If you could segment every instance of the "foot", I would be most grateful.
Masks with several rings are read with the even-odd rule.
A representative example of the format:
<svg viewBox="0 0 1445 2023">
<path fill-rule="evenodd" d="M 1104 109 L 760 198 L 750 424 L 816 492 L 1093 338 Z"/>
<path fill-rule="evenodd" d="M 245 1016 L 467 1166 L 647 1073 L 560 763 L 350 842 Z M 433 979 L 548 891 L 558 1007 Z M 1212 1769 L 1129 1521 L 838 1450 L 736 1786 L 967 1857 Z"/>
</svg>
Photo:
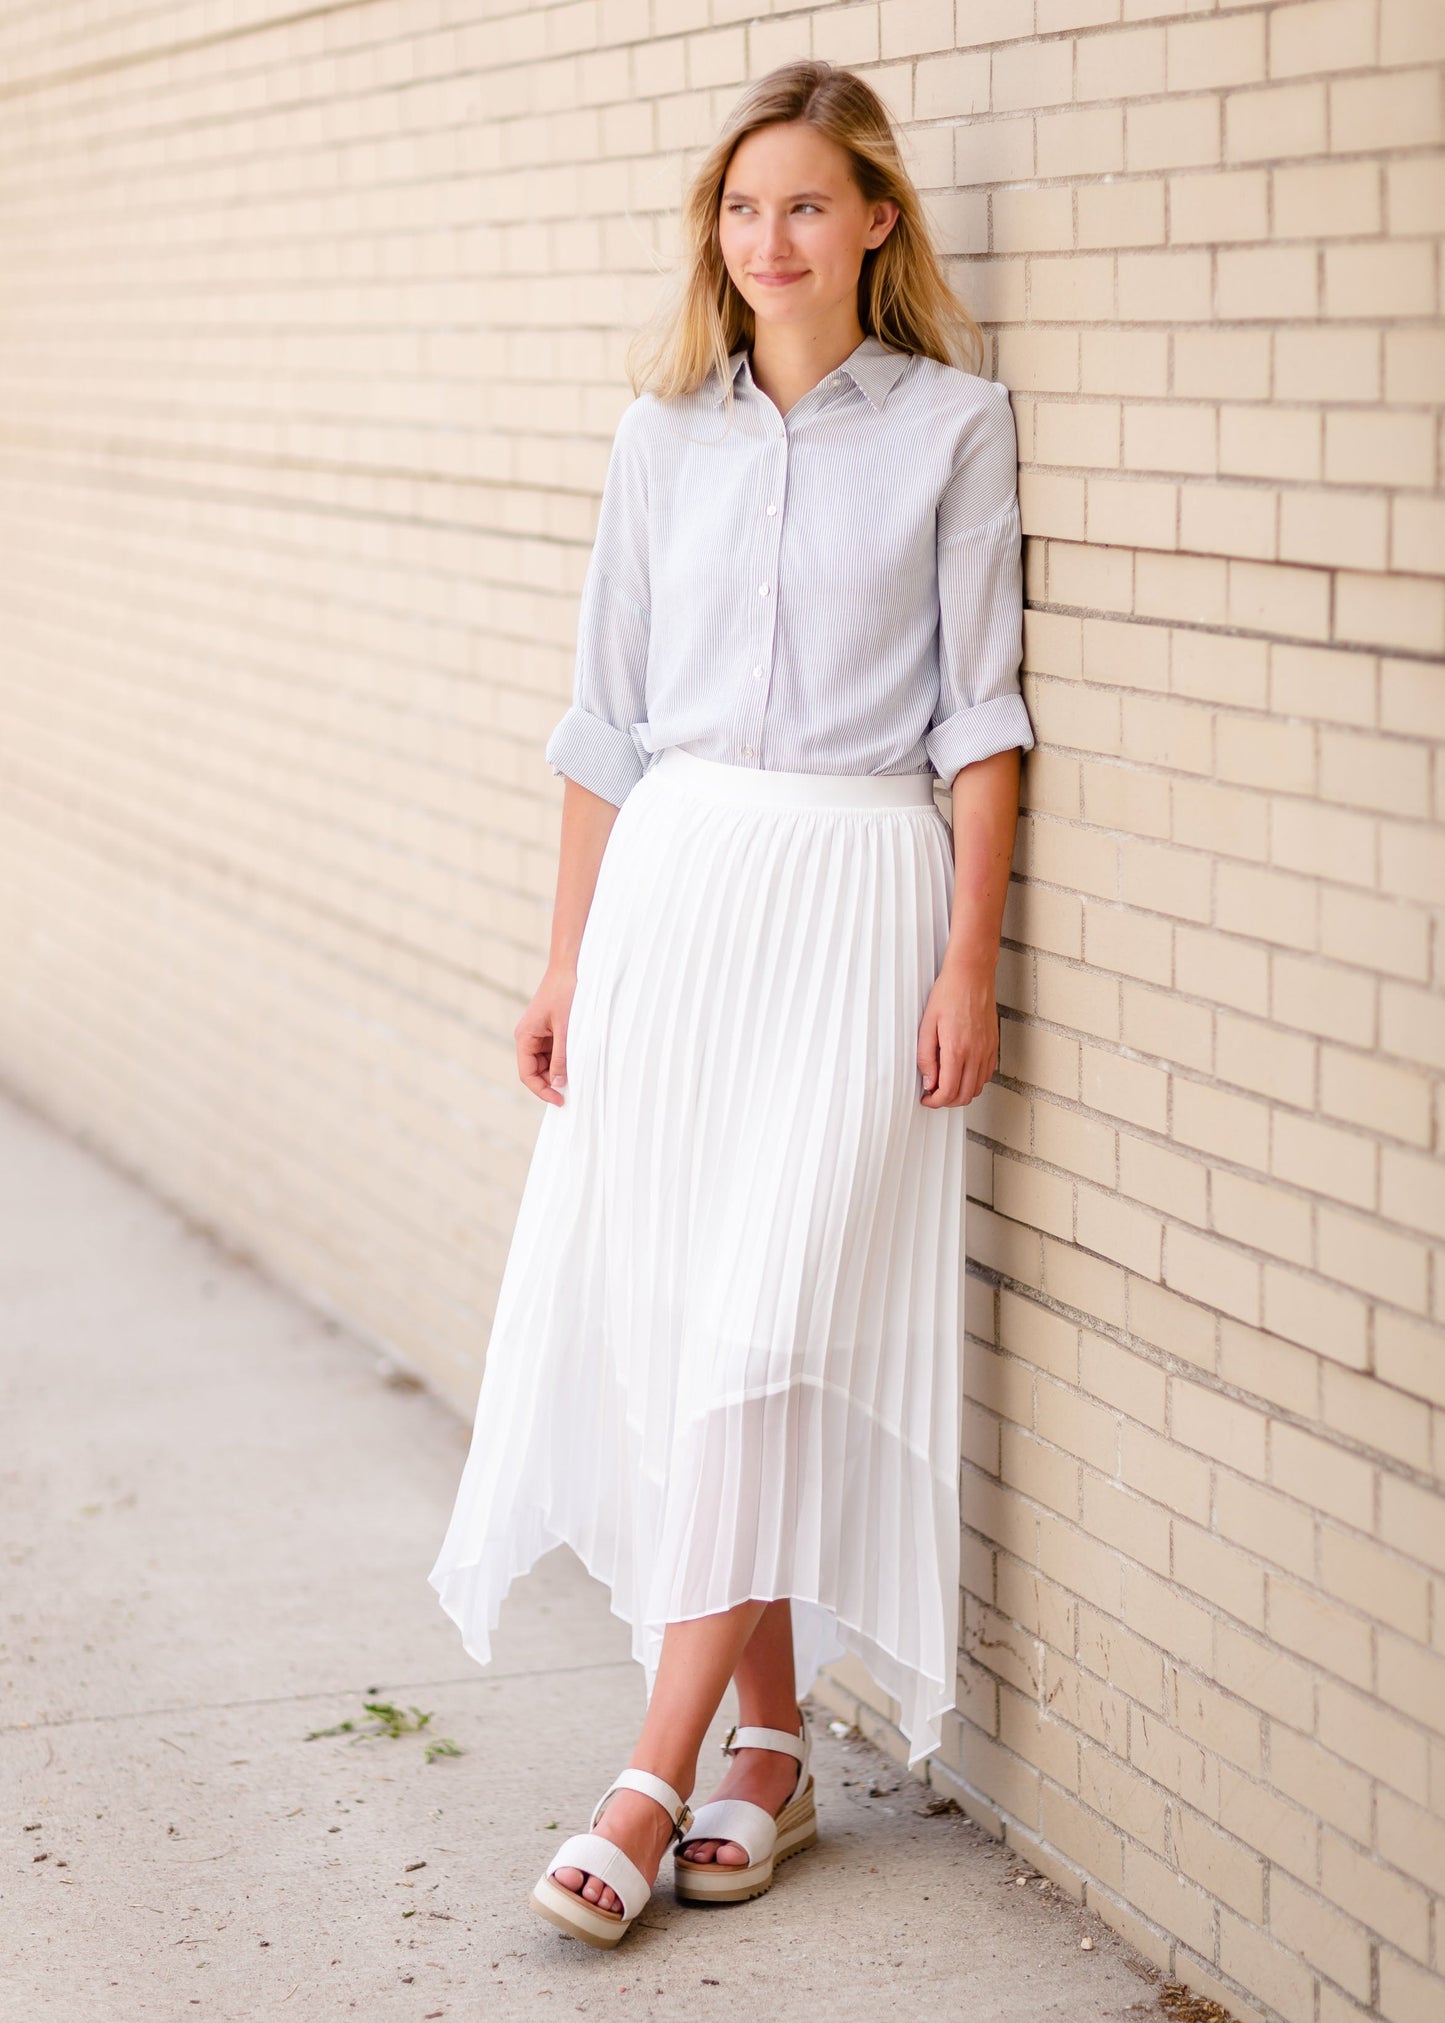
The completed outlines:
<svg viewBox="0 0 1445 2023">
<path fill-rule="evenodd" d="M 797 1759 L 779 1750 L 743 1747 L 731 1757 L 728 1772 L 709 1799 L 736 1798 L 749 1800 L 776 1816 L 797 1789 L 801 1767 Z M 746 1849 L 736 1842 L 704 1839 L 680 1842 L 678 1851 L 685 1859 L 698 1862 L 715 1861 L 722 1866 L 747 1866 L 751 1859 Z M 786 1722 L 761 1724 L 787 1727 Z"/>
<path fill-rule="evenodd" d="M 624 1787 L 610 1796 L 592 1831 L 613 1842 L 626 1853 L 650 1884 L 655 1882 L 660 1862 L 672 1838 L 672 1820 L 656 1799 Z M 552 1879 L 565 1888 L 571 1889 L 604 1911 L 622 1913 L 622 1901 L 611 1887 L 586 1871 L 566 1866 L 554 1870 Z"/>
</svg>

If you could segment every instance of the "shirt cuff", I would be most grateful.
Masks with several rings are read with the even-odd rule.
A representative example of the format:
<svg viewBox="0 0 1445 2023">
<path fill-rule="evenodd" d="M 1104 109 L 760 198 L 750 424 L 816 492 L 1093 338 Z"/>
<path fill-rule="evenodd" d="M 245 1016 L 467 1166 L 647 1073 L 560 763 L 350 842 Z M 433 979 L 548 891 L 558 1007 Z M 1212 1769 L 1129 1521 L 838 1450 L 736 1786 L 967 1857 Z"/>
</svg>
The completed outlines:
<svg viewBox="0 0 1445 2023">
<path fill-rule="evenodd" d="M 964 766 L 1017 746 L 1027 752 L 1036 743 L 1022 695 L 1016 692 L 993 698 L 958 712 L 932 728 L 925 737 L 925 749 L 943 785 L 950 786 L 956 773 Z"/>
<path fill-rule="evenodd" d="M 589 790 L 619 807 L 643 775 L 644 764 L 631 731 L 619 729 L 605 720 L 573 704 L 555 727 L 544 748 L 544 757 L 554 775 L 570 777 Z"/>
</svg>

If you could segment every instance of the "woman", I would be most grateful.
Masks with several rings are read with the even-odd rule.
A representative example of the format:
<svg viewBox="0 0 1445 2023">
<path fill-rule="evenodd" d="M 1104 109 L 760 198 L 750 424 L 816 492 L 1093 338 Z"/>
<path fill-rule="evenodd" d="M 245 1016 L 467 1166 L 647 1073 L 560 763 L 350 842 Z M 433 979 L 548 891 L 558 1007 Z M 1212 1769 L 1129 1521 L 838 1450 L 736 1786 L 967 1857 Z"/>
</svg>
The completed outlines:
<svg viewBox="0 0 1445 2023">
<path fill-rule="evenodd" d="M 546 1104 L 499 1294 L 467 1468 L 431 1582 L 481 1663 L 511 1579 L 563 1540 L 610 1589 L 647 1675 L 647 1713 L 628 1765 L 535 1884 L 533 1908 L 596 1946 L 616 1944 L 644 1903 L 670 1843 L 684 1900 L 740 1901 L 769 1886 L 776 1862 L 816 1838 L 808 1728 L 799 1702 L 822 1664 L 851 1651 L 898 1702 L 911 1767 L 935 1748 L 954 1695 L 958 1610 L 964 1110 L 997 1067 L 996 961 L 1017 816 L 1020 753 L 1034 743 L 1019 685 L 1022 610 L 1015 431 L 1005 390 L 949 362 L 949 334 L 979 331 L 949 295 L 883 106 L 861 78 L 821 62 L 796 62 L 751 87 L 694 177 L 684 210 L 684 286 L 648 377 L 616 429 L 582 601 L 574 700 L 544 749 L 565 784 L 551 959 L 515 1034 L 522 1081 Z M 712 1802 L 690 1814 L 698 1749 L 731 1677 L 742 1718 Z M 952 834 L 933 797 L 935 776 L 951 786 Z"/>
</svg>

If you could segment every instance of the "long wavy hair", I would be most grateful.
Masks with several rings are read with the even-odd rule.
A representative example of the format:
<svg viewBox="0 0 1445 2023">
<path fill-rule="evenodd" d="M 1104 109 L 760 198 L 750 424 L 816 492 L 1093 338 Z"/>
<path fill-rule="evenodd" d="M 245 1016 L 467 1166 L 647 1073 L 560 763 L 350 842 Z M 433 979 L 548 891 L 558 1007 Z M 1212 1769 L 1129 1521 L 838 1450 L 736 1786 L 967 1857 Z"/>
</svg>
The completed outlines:
<svg viewBox="0 0 1445 2023">
<path fill-rule="evenodd" d="M 689 181 L 681 211 L 681 253 L 676 286 L 657 316 L 633 338 L 627 353 L 627 370 L 634 396 L 648 389 L 664 400 L 697 391 L 714 371 L 722 377 L 730 409 L 729 353 L 753 341 L 755 318 L 727 272 L 718 238 L 721 195 L 733 153 L 748 135 L 771 124 L 801 121 L 835 142 L 848 157 L 852 176 L 867 206 L 888 198 L 899 206 L 895 222 L 880 246 L 864 250 L 856 303 L 862 328 L 889 348 L 917 352 L 955 366 L 971 352 L 974 362 L 966 370 L 978 371 L 986 351 L 982 331 L 946 281 L 916 188 L 907 172 L 889 114 L 872 88 L 853 72 L 821 60 L 800 59 L 777 67 L 747 87 Z"/>
</svg>

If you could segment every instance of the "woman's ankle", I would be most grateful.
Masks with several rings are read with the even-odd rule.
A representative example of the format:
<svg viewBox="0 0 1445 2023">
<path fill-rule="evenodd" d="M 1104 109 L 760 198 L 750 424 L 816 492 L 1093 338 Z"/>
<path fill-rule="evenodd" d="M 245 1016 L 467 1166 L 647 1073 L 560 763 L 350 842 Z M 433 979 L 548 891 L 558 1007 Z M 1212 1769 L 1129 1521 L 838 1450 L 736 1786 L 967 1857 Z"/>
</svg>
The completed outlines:
<svg viewBox="0 0 1445 2023">
<path fill-rule="evenodd" d="M 771 1702 L 753 1701 L 745 1702 L 740 1694 L 737 1727 L 754 1726 L 775 1728 L 791 1734 L 801 1736 L 803 1724 L 802 1712 L 796 1701 Z"/>
</svg>

